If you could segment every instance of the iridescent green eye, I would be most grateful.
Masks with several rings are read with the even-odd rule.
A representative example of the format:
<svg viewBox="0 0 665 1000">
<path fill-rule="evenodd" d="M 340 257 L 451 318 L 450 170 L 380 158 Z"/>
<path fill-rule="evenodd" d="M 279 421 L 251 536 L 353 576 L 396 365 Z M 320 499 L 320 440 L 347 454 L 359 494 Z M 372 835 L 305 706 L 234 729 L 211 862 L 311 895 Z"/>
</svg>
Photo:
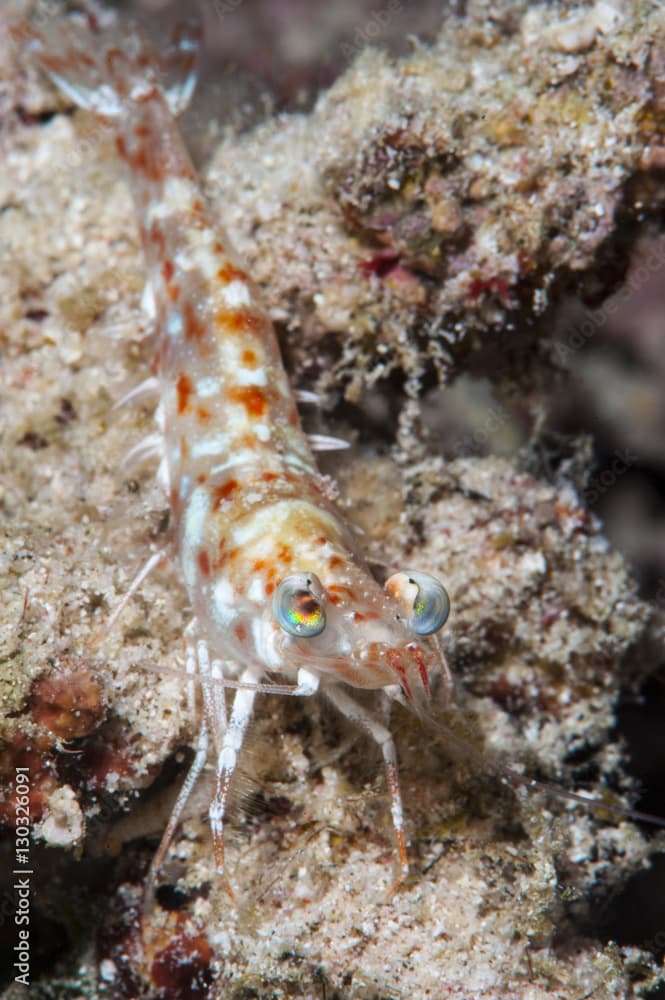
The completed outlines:
<svg viewBox="0 0 665 1000">
<path fill-rule="evenodd" d="M 418 635 L 429 635 L 443 627 L 449 615 L 450 609 L 450 600 L 444 587 L 433 577 L 427 574 L 418 572 L 400 572 L 392 576 L 386 581 L 385 588 L 388 593 L 401 604 L 406 614 L 409 627 Z"/>
<path fill-rule="evenodd" d="M 279 586 L 275 592 L 273 602 L 273 612 L 278 623 L 283 630 L 296 637 L 313 637 L 320 634 L 324 629 L 326 624 L 325 612 L 322 599 L 322 585 L 314 574 L 300 573 L 287 577 Z"/>
</svg>

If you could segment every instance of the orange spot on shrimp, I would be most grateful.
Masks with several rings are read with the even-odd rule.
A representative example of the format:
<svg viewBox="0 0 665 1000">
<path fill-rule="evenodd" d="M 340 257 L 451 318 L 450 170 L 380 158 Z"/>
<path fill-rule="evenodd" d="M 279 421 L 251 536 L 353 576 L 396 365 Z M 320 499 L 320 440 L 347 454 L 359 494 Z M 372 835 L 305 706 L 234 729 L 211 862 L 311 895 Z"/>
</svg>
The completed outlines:
<svg viewBox="0 0 665 1000">
<path fill-rule="evenodd" d="M 212 565 L 213 572 L 220 569 L 226 560 L 225 544 L 223 539 L 219 539 L 217 554 L 214 559 Z"/>
<path fill-rule="evenodd" d="M 215 487 L 212 494 L 213 502 L 213 510 L 219 509 L 222 503 L 230 497 L 239 487 L 238 481 L 234 479 L 229 479 L 224 483 Z"/>
<path fill-rule="evenodd" d="M 330 558 L 329 563 L 329 568 L 334 569 L 338 568 L 344 564 L 344 560 L 340 557 L 335 555 Z"/>
<path fill-rule="evenodd" d="M 191 301 L 188 298 L 183 305 L 183 323 L 185 338 L 188 340 L 196 340 L 200 341 L 205 336 L 205 325 L 197 315 L 196 311 Z"/>
<path fill-rule="evenodd" d="M 171 302 L 174 303 L 177 301 L 180 295 L 180 286 L 177 284 L 169 284 L 167 287 L 167 293 Z"/>
<path fill-rule="evenodd" d="M 248 281 L 248 276 L 245 271 L 230 263 L 226 263 L 217 271 L 217 277 L 221 283 L 227 284 L 235 280 L 246 282 Z M 215 249 L 219 248 L 219 252 L 224 252 L 220 244 L 216 244 Z"/>
<path fill-rule="evenodd" d="M 178 413 L 182 414 L 188 409 L 190 398 L 194 391 L 193 383 L 187 375 L 181 374 L 178 378 L 176 384 Z"/>
<path fill-rule="evenodd" d="M 165 239 L 163 231 L 156 222 L 153 222 L 148 233 L 148 239 L 150 243 L 154 244 L 158 251 L 160 256 L 164 256 L 165 250 Z"/>
<path fill-rule="evenodd" d="M 251 432 L 247 432 L 242 434 L 238 439 L 238 448 L 253 449 L 257 446 L 257 439 L 255 434 Z"/>
<path fill-rule="evenodd" d="M 217 321 L 219 325 L 224 327 L 226 332 L 236 334 L 260 335 L 265 330 L 265 319 L 262 314 L 248 307 L 241 307 L 235 310 L 221 309 L 217 315 Z"/>
<path fill-rule="evenodd" d="M 211 412 L 206 407 L 202 406 L 197 407 L 196 415 L 199 421 L 200 422 L 206 424 L 211 422 L 212 416 Z"/>
<path fill-rule="evenodd" d="M 210 576 L 210 569 L 211 569 L 209 556 L 206 550 L 200 550 L 197 556 L 197 560 L 200 572 L 205 577 Z"/>
<path fill-rule="evenodd" d="M 256 367 L 258 361 L 256 353 L 252 350 L 248 349 L 242 352 L 241 358 L 243 366 L 250 368 Z"/>
<path fill-rule="evenodd" d="M 256 418 L 263 416 L 267 409 L 267 402 L 266 395 L 260 387 L 255 385 L 248 386 L 233 386 L 227 392 L 227 397 L 229 401 L 243 405 L 247 412 L 248 416 Z"/>
<path fill-rule="evenodd" d="M 146 146 L 142 143 L 138 148 L 131 162 L 132 167 L 138 171 L 148 174 L 148 158 Z"/>
<path fill-rule="evenodd" d="M 192 203 L 190 211 L 188 215 L 188 223 L 194 228 L 199 230 L 205 228 L 207 224 L 207 222 L 204 211 L 204 206 L 200 200 L 196 199 Z"/>
<path fill-rule="evenodd" d="M 408 699 L 411 701 L 413 700 L 412 693 L 409 686 L 399 653 L 395 650 L 388 649 L 386 653 L 386 658 L 390 667 L 396 672 L 400 680 L 400 683 Z"/>
<path fill-rule="evenodd" d="M 350 588 L 340 584 L 332 584 L 327 588 L 328 596 L 331 602 L 336 605 L 343 603 L 345 597 L 348 598 L 353 598 L 353 592 Z"/>
<path fill-rule="evenodd" d="M 262 480 L 267 483 L 276 481 L 280 478 L 279 474 L 272 472 L 266 472 L 262 474 Z"/>
<path fill-rule="evenodd" d="M 123 54 L 121 50 L 116 46 L 108 48 L 105 54 L 105 60 L 109 71 L 114 72 L 114 64 L 118 59 L 122 60 Z M 79 59 L 83 60 L 83 54 L 79 52 Z M 90 58 L 87 55 L 86 58 Z"/>
<path fill-rule="evenodd" d="M 173 263 L 170 259 L 166 259 L 163 263 L 161 269 L 164 280 L 167 284 L 171 282 L 174 272 L 174 267 Z"/>
<path fill-rule="evenodd" d="M 429 682 L 422 649 L 418 646 L 414 645 L 409 647 L 416 662 L 425 694 L 429 692 Z"/>
<path fill-rule="evenodd" d="M 240 642 L 244 642 L 247 637 L 247 633 L 246 629 L 244 625 L 240 623 L 236 625 L 234 631 L 237 638 Z"/>
<path fill-rule="evenodd" d="M 127 159 L 127 153 L 126 144 L 123 136 L 119 135 L 116 138 L 116 148 L 119 154 L 123 159 Z"/>
</svg>

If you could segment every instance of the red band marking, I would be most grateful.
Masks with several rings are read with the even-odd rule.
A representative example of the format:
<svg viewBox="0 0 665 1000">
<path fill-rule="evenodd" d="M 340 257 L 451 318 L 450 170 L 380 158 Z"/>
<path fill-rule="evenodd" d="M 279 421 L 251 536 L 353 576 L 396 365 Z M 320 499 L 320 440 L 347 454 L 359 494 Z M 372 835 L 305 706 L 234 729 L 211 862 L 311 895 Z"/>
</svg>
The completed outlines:
<svg viewBox="0 0 665 1000">
<path fill-rule="evenodd" d="M 229 401 L 242 404 L 246 409 L 248 416 L 255 418 L 263 416 L 267 409 L 267 401 L 266 396 L 260 386 L 235 386 L 228 389 L 226 396 Z"/>
<path fill-rule="evenodd" d="M 199 569 L 202 575 L 206 577 L 210 575 L 210 560 L 207 551 L 203 549 L 199 551 L 197 558 Z"/>
<path fill-rule="evenodd" d="M 194 388 L 191 380 L 186 374 L 182 374 L 178 377 L 176 385 L 178 414 L 183 414 L 188 408 L 191 395 L 194 393 Z"/>
<path fill-rule="evenodd" d="M 225 328 L 226 332 L 236 334 L 261 335 L 266 329 L 266 319 L 262 314 L 248 307 L 242 307 L 235 310 L 220 310 L 216 318 L 219 325 Z"/>
<path fill-rule="evenodd" d="M 245 283 L 248 281 L 248 276 L 245 271 L 230 263 L 226 263 L 218 270 L 217 275 L 218 279 L 221 283 L 228 284 L 235 280 Z M 216 244 L 215 249 L 219 248 L 220 253 L 223 249 L 220 244 Z"/>
<path fill-rule="evenodd" d="M 205 325 L 198 316 L 192 302 L 187 298 L 183 304 L 183 323 L 185 338 L 187 340 L 195 340 L 199 341 L 203 339 L 206 331 Z"/>
<path fill-rule="evenodd" d="M 227 500 L 239 487 L 239 483 L 234 479 L 229 479 L 224 483 L 214 488 L 212 496 L 213 496 L 213 510 L 217 510 L 225 500 Z"/>
</svg>

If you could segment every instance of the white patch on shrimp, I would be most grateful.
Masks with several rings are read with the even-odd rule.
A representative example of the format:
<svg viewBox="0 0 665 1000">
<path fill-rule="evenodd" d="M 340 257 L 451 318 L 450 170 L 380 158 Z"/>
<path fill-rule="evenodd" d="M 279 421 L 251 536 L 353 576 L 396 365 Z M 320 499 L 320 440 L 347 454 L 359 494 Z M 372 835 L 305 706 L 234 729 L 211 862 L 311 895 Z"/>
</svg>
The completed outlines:
<svg viewBox="0 0 665 1000">
<path fill-rule="evenodd" d="M 251 294 L 248 286 L 245 282 L 235 279 L 222 288 L 222 294 L 225 304 L 228 308 L 236 308 L 251 304 Z"/>
<path fill-rule="evenodd" d="M 153 284 L 151 280 L 147 278 L 140 301 L 140 307 L 141 309 L 149 320 L 153 320 L 157 317 L 157 312 Z"/>
<path fill-rule="evenodd" d="M 308 509 L 309 505 L 300 501 L 287 499 L 278 501 L 262 509 L 253 509 L 251 515 L 235 525 L 231 530 L 233 545 L 239 547 L 245 547 L 251 544 L 253 558 L 269 558 L 275 540 L 281 538 L 287 522 L 296 520 L 303 509 Z"/>
<path fill-rule="evenodd" d="M 183 324 L 182 317 L 178 311 L 170 309 L 166 321 L 165 328 L 166 332 L 170 339 L 177 340 L 182 336 L 183 328 Z"/>
<path fill-rule="evenodd" d="M 189 589 L 193 587 L 197 578 L 197 571 L 196 554 L 202 545 L 205 527 L 210 508 L 210 498 L 204 489 L 196 489 L 192 494 L 184 512 L 183 523 L 182 563 L 184 576 Z"/>
<path fill-rule="evenodd" d="M 193 459 L 224 454 L 228 451 L 229 440 L 228 435 L 219 433 L 202 438 L 191 445 L 190 454 Z"/>
<path fill-rule="evenodd" d="M 256 451 L 248 449 L 243 449 L 235 452 L 229 460 L 214 466 L 209 471 L 210 477 L 226 472 L 235 467 L 252 466 L 256 466 Z"/>
<path fill-rule="evenodd" d="M 193 248 L 192 258 L 194 264 L 208 280 L 213 279 L 216 275 L 219 269 L 219 259 L 212 250 L 204 246 Z"/>
<path fill-rule="evenodd" d="M 183 475 L 181 479 L 180 488 L 179 492 L 181 500 L 184 500 L 188 493 L 192 483 L 191 476 Z"/>
<path fill-rule="evenodd" d="M 263 581 L 259 578 L 255 577 L 250 584 L 247 593 L 249 599 L 258 603 L 264 599 L 265 595 L 265 589 Z"/>
<path fill-rule="evenodd" d="M 240 368 L 234 372 L 234 380 L 238 386 L 265 386 L 267 383 L 267 376 L 265 370 L 261 368 L 254 369 Z"/>
<path fill-rule="evenodd" d="M 196 384 L 196 393 L 201 398 L 208 398 L 217 395 L 221 390 L 221 381 L 217 378 L 213 376 L 204 376 L 197 379 Z"/>
<path fill-rule="evenodd" d="M 168 464 L 166 456 L 163 456 L 159 464 L 156 477 L 159 484 L 165 493 L 168 494 L 170 489 L 170 478 Z"/>
<path fill-rule="evenodd" d="M 233 620 L 236 614 L 236 599 L 234 591 L 231 585 L 227 580 L 222 578 L 217 581 L 213 588 L 213 597 L 212 608 L 215 621 L 222 627 L 227 627 Z"/>
<path fill-rule="evenodd" d="M 197 196 L 196 186 L 191 180 L 175 176 L 169 176 L 164 184 L 163 197 L 153 202 L 148 211 L 148 221 L 163 219 L 177 212 L 185 212 L 191 209 L 192 202 Z"/>
</svg>

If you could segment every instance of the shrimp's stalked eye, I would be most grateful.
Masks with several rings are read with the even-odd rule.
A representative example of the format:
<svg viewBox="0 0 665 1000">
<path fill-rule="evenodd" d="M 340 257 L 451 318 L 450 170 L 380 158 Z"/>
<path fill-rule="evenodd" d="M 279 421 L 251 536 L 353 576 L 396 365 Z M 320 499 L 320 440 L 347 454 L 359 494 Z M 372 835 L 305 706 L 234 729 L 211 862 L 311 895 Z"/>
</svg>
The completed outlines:
<svg viewBox="0 0 665 1000">
<path fill-rule="evenodd" d="M 273 602 L 273 612 L 278 623 L 283 630 L 296 637 L 314 637 L 324 631 L 326 619 L 322 596 L 323 587 L 315 574 L 298 573 L 285 578 L 275 592 Z"/>
<path fill-rule="evenodd" d="M 418 572 L 400 572 L 391 576 L 385 583 L 385 589 L 403 608 L 406 614 L 409 627 L 418 635 L 429 635 L 441 629 L 447 620 L 450 610 L 450 600 L 444 587 L 433 577 L 427 574 Z"/>
</svg>

